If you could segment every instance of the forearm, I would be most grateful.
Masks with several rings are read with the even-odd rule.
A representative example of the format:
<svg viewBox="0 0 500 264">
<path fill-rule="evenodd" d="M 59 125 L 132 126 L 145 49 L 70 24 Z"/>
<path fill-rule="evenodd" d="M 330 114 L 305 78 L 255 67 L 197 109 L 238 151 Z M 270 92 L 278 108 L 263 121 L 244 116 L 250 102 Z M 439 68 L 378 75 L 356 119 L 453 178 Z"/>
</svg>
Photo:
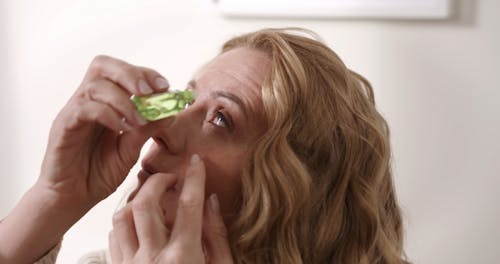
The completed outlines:
<svg viewBox="0 0 500 264">
<path fill-rule="evenodd" d="M 89 207 L 79 207 L 64 201 L 65 200 L 50 191 L 35 185 L 23 196 L 21 200 L 8 216 L 0 223 L 0 263 L 32 263 L 38 259 L 59 242 L 66 231 L 86 213 Z"/>
</svg>

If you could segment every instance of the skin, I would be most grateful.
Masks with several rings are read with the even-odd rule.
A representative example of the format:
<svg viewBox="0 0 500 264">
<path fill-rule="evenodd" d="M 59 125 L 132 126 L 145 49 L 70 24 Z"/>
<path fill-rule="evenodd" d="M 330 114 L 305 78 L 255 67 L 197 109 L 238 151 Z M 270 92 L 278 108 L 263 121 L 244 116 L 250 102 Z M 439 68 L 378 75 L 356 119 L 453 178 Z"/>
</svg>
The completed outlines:
<svg viewBox="0 0 500 264">
<path fill-rule="evenodd" d="M 232 203 L 238 195 L 240 171 L 246 161 L 248 148 L 266 129 L 263 116 L 260 88 L 269 71 L 269 61 L 263 53 L 245 48 L 239 48 L 216 57 L 195 79 L 198 96 L 194 104 L 176 117 L 147 124 L 138 114 L 129 98 L 133 94 L 143 95 L 168 90 L 168 82 L 154 70 L 137 66 L 106 56 L 97 56 L 91 64 L 81 84 L 53 123 L 45 156 L 39 178 L 9 215 L 0 224 L 0 263 L 32 263 L 60 241 L 65 232 L 96 204 L 116 190 L 138 159 L 141 147 L 147 139 L 152 138 L 156 141 L 142 162 L 143 169 L 139 174 L 141 185 L 133 200 L 113 217 L 113 229 L 110 234 L 110 249 L 114 263 L 155 263 L 168 261 L 197 263 L 227 261 L 231 259 L 224 221 L 230 222 L 235 209 Z M 212 97 L 215 91 L 234 94 L 243 102 L 245 112 L 225 96 Z M 225 123 L 220 114 L 231 118 L 231 125 Z"/>
<path fill-rule="evenodd" d="M 260 52 L 241 48 L 222 54 L 209 64 L 187 88 L 196 90 L 196 101 L 173 120 L 160 121 L 160 128 L 153 135 L 154 143 L 142 161 L 142 169 L 138 175 L 140 184 L 132 201 L 123 209 L 114 216 L 113 224 L 114 228 L 110 234 L 109 246 L 113 261 L 120 263 L 177 261 L 227 263 L 232 259 L 227 239 L 227 230 L 223 221 L 230 222 L 236 209 L 233 203 L 238 197 L 241 170 L 248 157 L 247 150 L 266 129 L 260 88 L 269 71 L 269 60 Z M 199 163 L 192 163 L 193 152 L 204 160 Z M 228 93 L 234 95 L 240 103 L 227 98 Z M 147 215 L 146 220 L 140 220 L 141 216 Z M 145 243 L 146 250 L 140 249 Z M 211 194 L 208 200 L 205 194 Z"/>
<path fill-rule="evenodd" d="M 188 86 L 188 89 L 194 89 L 197 95 L 196 100 L 190 107 L 182 112 L 173 120 L 162 121 L 169 124 L 160 124 L 161 128 L 153 135 L 154 143 L 142 161 L 142 170 L 138 175 L 141 183 L 151 174 L 158 172 L 173 173 L 177 175 L 183 175 L 191 155 L 195 153 L 199 154 L 205 163 L 207 174 L 206 190 L 208 195 L 213 193 L 217 194 L 221 202 L 221 209 L 226 220 L 230 222 L 235 210 L 234 201 L 238 199 L 241 169 L 246 163 L 248 149 L 267 128 L 265 121 L 261 96 L 261 86 L 269 71 L 269 61 L 264 54 L 250 49 L 240 48 L 225 53 L 219 56 L 206 66 Z M 182 178 L 179 178 L 176 188 L 167 193 L 162 202 L 164 209 L 169 212 L 175 212 L 177 198 L 182 185 Z M 175 216 L 174 214 L 167 214 L 167 222 L 171 224 Z M 240 104 L 225 96 L 232 94 Z"/>
</svg>

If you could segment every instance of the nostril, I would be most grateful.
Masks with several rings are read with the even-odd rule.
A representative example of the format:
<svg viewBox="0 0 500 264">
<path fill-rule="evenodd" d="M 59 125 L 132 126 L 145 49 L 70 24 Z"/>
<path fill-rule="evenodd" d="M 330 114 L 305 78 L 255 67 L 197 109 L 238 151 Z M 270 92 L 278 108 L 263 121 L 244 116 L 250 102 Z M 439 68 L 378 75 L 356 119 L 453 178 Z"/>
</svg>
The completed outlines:
<svg viewBox="0 0 500 264">
<path fill-rule="evenodd" d="M 162 139 L 158 137 L 153 137 L 153 140 L 158 144 L 163 146 L 166 145 Z"/>
<path fill-rule="evenodd" d="M 173 145 L 168 141 L 168 139 L 163 136 L 159 137 L 152 137 L 152 138 L 155 142 L 156 143 L 170 154 L 174 155 L 178 154 L 179 150 Z"/>
<path fill-rule="evenodd" d="M 193 120 L 192 112 L 188 109 L 180 113 L 173 118 L 169 123 L 164 125 L 162 124 L 160 129 L 158 129 L 156 133 L 152 135 L 152 139 L 157 143 L 159 147 L 163 146 L 165 148 L 162 150 L 168 150 L 168 153 L 174 155 L 179 155 L 183 153 L 185 149 L 186 139 L 187 137 L 186 132 L 190 131 L 190 129 L 194 129 L 192 124 Z"/>
<path fill-rule="evenodd" d="M 159 145 L 167 150 L 169 150 L 169 148 L 165 140 L 159 137 L 153 137 L 153 140 Z"/>
</svg>

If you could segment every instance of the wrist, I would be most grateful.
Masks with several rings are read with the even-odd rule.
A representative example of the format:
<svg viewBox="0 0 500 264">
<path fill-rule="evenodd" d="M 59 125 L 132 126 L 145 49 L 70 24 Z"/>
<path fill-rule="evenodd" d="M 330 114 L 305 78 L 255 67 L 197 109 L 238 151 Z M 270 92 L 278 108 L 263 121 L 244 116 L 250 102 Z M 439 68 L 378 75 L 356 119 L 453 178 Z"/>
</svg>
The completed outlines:
<svg viewBox="0 0 500 264">
<path fill-rule="evenodd" d="M 16 206 L 2 222 L 0 226 L 0 237 L 5 243 L 0 243 L 0 262 L 17 263 L 32 263 L 38 259 L 51 248 L 60 242 L 66 231 L 86 213 L 90 207 L 86 207 L 81 204 L 77 205 L 74 200 L 70 203 L 63 197 L 42 185 L 35 185 L 28 190 Z"/>
<path fill-rule="evenodd" d="M 52 185 L 39 180 L 29 190 L 26 195 L 33 199 L 38 200 L 42 207 L 49 212 L 59 212 L 63 211 L 74 217 L 80 218 L 98 202 L 90 199 L 81 191 L 76 188 L 70 192 L 62 192 Z"/>
</svg>

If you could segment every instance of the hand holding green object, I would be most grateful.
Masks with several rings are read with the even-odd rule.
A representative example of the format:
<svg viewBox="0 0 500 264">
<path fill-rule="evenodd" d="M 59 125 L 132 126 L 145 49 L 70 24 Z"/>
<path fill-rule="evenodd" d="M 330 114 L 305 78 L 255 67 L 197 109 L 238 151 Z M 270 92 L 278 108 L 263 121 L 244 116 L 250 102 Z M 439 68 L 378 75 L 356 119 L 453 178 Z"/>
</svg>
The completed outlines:
<svg viewBox="0 0 500 264">
<path fill-rule="evenodd" d="M 150 121 L 154 121 L 168 117 L 177 114 L 193 101 L 195 99 L 195 95 L 194 91 L 190 90 L 183 91 L 176 91 L 150 95 L 146 96 L 133 96 L 132 100 L 136 106 L 139 112 L 146 120 Z"/>
<path fill-rule="evenodd" d="M 99 55 L 91 63 L 81 83 L 67 103 L 61 110 L 52 124 L 46 151 L 38 180 L 8 216 L 1 221 L 0 230 L 0 237 L 10 243 L 0 243 L 0 263 L 33 263 L 61 241 L 63 234 L 91 208 L 115 191 L 124 180 L 137 160 L 144 143 L 151 137 L 155 130 L 155 123 L 148 124 L 140 115 L 129 96 L 133 94 L 145 95 L 164 92 L 168 89 L 168 81 L 159 73 L 149 68 L 136 66 L 105 55 Z M 19 226 L 23 227 L 20 232 Z"/>
</svg>

